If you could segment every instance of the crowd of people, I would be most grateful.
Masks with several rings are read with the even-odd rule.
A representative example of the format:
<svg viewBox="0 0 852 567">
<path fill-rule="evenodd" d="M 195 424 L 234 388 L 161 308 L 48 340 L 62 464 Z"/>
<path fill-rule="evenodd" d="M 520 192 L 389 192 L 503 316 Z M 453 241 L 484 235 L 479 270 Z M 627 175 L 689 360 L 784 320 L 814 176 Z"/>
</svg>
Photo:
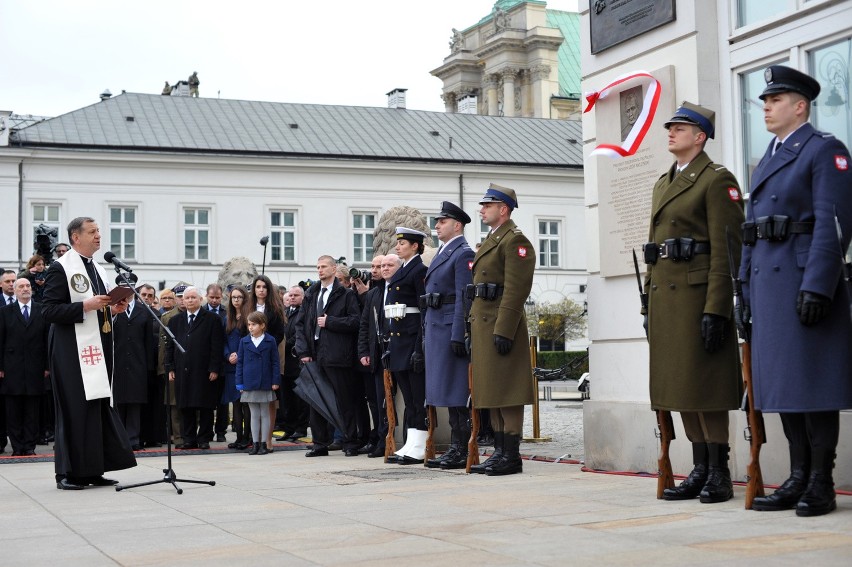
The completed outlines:
<svg viewBox="0 0 852 567">
<path fill-rule="evenodd" d="M 444 201 L 436 228 L 441 245 L 429 268 L 421 261 L 426 233 L 397 226 L 395 252 L 373 257 L 370 272 L 351 271 L 328 254 L 317 259 L 317 281 L 277 287 L 265 274 L 223 289 L 217 282 L 200 289 L 187 281 L 161 291 L 129 274 L 120 274 L 113 285 L 92 257 L 101 244 L 96 220 L 83 216 L 68 224 L 69 246 L 63 244 L 46 272 L 43 257 L 25 272 L 44 275 L 43 299 L 35 301 L 31 277 L 19 277 L 10 270 L 3 274 L 4 305 L 1 341 L 5 354 L 2 378 L 5 415 L 2 440 L 10 439 L 15 456 L 34 455 L 37 445 L 55 440 L 57 487 L 66 490 L 113 483 L 102 473 L 135 465 L 133 453 L 172 442 L 178 450 L 211 449 L 211 443 L 225 443 L 228 426 L 237 436 L 227 447 L 253 455 L 272 453 L 275 441 L 312 438 L 306 457 L 321 457 L 339 449 L 347 456 L 383 457 L 386 463 L 453 469 L 465 467 L 470 429 L 468 373 L 471 331 L 466 326 L 470 307 L 485 301 L 506 306 L 512 320 L 494 331 L 495 313 L 470 318 L 496 341 L 489 347 L 508 362 L 520 353 L 524 397 L 510 400 L 519 409 L 531 400 L 529 353 L 525 347 L 512 349 L 513 341 L 526 345 L 526 326 L 517 319 L 530 289 L 535 262 L 534 250 L 509 218 L 518 203 L 513 190 L 493 185 L 480 202 L 484 221 L 494 229 L 481 254 L 491 258 L 488 284 L 477 283 L 474 253 L 462 234 L 471 218 L 458 206 Z M 495 445 L 495 456 L 473 470 L 488 474 L 513 474 L 522 470 L 518 449 L 521 421 L 504 418 L 500 396 L 481 374 L 479 381 L 483 419 L 479 442 Z M 427 406 L 449 407 L 451 447 L 439 457 L 427 459 L 428 431 Z M 405 405 L 400 412 L 404 445 L 394 452 L 386 451 L 389 416 L 395 420 L 397 408 L 386 405 L 386 370 L 391 376 L 391 400 L 398 387 Z M 306 392 L 311 374 L 332 402 L 324 406 Z M 8 363 L 19 359 L 26 367 L 19 370 Z M 519 278 L 510 273 L 523 268 Z"/>
</svg>

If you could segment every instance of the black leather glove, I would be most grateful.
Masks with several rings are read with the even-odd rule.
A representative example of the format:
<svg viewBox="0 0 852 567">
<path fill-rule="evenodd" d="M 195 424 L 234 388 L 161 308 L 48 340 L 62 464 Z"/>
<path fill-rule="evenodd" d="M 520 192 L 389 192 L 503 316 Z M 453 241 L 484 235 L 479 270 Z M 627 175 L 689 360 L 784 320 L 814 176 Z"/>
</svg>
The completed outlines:
<svg viewBox="0 0 852 567">
<path fill-rule="evenodd" d="M 701 335 L 704 341 L 704 348 L 708 353 L 712 353 L 718 350 L 722 343 L 725 337 L 725 329 L 726 319 L 721 316 L 713 314 L 704 314 L 701 323 Z"/>
<path fill-rule="evenodd" d="M 451 341 L 451 347 L 454 354 L 459 357 L 463 357 L 467 356 L 467 350 L 464 343 L 459 341 Z"/>
<path fill-rule="evenodd" d="M 425 368 L 424 362 L 424 358 L 422 353 L 416 351 L 411 354 L 410 361 L 411 367 L 414 372 L 420 373 L 424 372 Z"/>
<path fill-rule="evenodd" d="M 513 345 L 513 340 L 503 337 L 499 335 L 494 335 L 494 342 L 497 352 L 501 355 L 505 355 L 509 353 Z"/>
<path fill-rule="evenodd" d="M 648 316 L 647 314 L 643 314 L 643 328 L 645 332 L 646 338 L 647 339 L 649 338 L 648 331 Z"/>
<path fill-rule="evenodd" d="M 806 291 L 800 291 L 797 300 L 796 310 L 800 317 L 800 322 L 806 326 L 811 326 L 816 324 L 824 318 L 828 313 L 831 299 L 820 294 Z"/>
<path fill-rule="evenodd" d="M 751 342 L 751 313 L 749 305 L 743 304 L 741 310 L 735 308 L 734 315 L 735 322 L 740 338 L 747 342 Z"/>
</svg>

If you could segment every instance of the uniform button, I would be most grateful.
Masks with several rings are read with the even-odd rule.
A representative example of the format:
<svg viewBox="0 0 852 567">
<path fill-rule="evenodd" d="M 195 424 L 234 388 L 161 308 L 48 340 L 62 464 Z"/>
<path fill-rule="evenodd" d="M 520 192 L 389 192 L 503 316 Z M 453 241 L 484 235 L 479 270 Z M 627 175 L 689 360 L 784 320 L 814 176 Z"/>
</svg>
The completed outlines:
<svg viewBox="0 0 852 567">
<path fill-rule="evenodd" d="M 754 268 L 754 272 L 755 274 L 759 273 L 759 268 Z"/>
<path fill-rule="evenodd" d="M 657 285 L 655 284 L 654 283 L 651 287 L 652 290 L 657 290 Z"/>
<path fill-rule="evenodd" d="M 670 282 L 669 287 L 670 289 L 674 289 L 676 288 L 675 284 L 671 283 Z"/>
<path fill-rule="evenodd" d="M 756 205 L 758 202 L 758 200 L 756 199 L 752 199 L 752 203 Z"/>
<path fill-rule="evenodd" d="M 777 272 L 780 271 L 780 267 L 778 266 L 773 266 L 773 270 Z"/>
<path fill-rule="evenodd" d="M 669 223 L 672 225 L 676 225 L 676 221 L 674 220 L 673 220 Z"/>
<path fill-rule="evenodd" d="M 777 201 L 778 199 L 776 195 L 772 195 L 771 198 L 773 201 Z"/>
<path fill-rule="evenodd" d="M 654 223 L 654 226 L 658 226 L 660 225 L 660 221 L 658 220 L 657 219 Z"/>
</svg>

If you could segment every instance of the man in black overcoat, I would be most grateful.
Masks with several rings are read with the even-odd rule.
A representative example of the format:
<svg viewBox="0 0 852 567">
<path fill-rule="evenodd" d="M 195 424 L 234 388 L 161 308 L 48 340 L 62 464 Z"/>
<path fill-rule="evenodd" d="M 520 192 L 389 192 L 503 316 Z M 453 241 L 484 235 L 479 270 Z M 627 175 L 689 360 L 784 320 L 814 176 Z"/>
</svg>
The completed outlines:
<svg viewBox="0 0 852 567">
<path fill-rule="evenodd" d="M 115 353 L 115 371 L 113 385 L 114 402 L 127 432 L 133 451 L 142 450 L 140 438 L 141 432 L 141 417 L 142 409 L 148 401 L 149 384 L 156 379 L 156 354 L 153 330 L 153 317 L 143 305 L 138 305 L 135 300 L 130 301 L 125 312 L 117 315 L 113 320 Z"/>
<path fill-rule="evenodd" d="M 183 444 L 178 449 L 209 449 L 213 436 L 213 411 L 219 401 L 219 390 L 216 382 L 222 372 L 224 341 L 221 319 L 215 314 L 201 307 L 201 295 L 196 287 L 187 287 L 184 291 L 183 301 L 186 311 L 172 318 L 167 325 L 186 352 L 182 353 L 174 345 L 173 341 L 167 341 L 164 364 L 170 380 L 175 383 L 176 398 L 181 417 Z"/>
<path fill-rule="evenodd" d="M 14 456 L 34 455 L 38 436 L 38 421 L 40 400 L 45 391 L 44 381 L 48 374 L 47 340 L 49 325 L 44 321 L 40 305 L 33 302 L 31 285 L 29 279 L 21 278 L 16 281 L 14 287 L 17 302 L 0 309 L 0 378 L 0 393 L 5 399 L 8 435 Z"/>
</svg>

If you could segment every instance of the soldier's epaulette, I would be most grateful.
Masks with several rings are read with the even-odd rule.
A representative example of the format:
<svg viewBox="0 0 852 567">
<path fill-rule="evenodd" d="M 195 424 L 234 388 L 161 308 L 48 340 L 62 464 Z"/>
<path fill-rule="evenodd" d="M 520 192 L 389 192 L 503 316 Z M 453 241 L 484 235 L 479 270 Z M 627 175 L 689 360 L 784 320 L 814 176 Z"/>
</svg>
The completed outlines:
<svg viewBox="0 0 852 567">
<path fill-rule="evenodd" d="M 711 162 L 710 167 L 712 167 L 715 172 L 721 172 L 726 170 L 727 169 L 725 166 L 713 163 L 712 164 Z"/>
<path fill-rule="evenodd" d="M 817 135 L 825 139 L 831 139 L 835 137 L 833 134 L 825 132 L 817 131 L 815 131 L 815 135 Z"/>
<path fill-rule="evenodd" d="M 512 233 L 517 234 L 523 234 L 522 230 L 520 228 L 516 228 L 511 230 L 514 232 Z"/>
</svg>

